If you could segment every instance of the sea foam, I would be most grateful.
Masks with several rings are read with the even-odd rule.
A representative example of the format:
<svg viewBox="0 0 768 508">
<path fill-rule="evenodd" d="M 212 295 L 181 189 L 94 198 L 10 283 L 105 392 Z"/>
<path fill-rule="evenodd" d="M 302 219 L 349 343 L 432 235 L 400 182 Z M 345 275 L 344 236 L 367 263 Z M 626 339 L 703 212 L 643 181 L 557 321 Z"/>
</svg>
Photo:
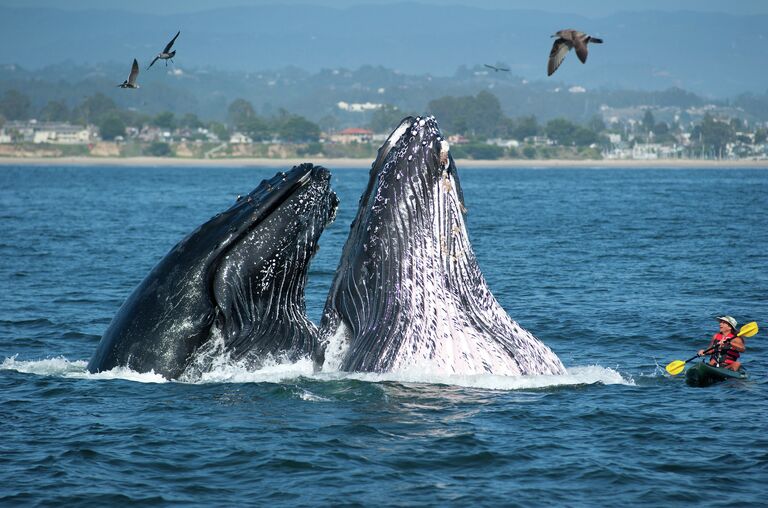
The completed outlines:
<svg viewBox="0 0 768 508">
<path fill-rule="evenodd" d="M 292 363 L 269 362 L 258 369 L 250 369 L 236 362 L 218 364 L 212 370 L 201 374 L 197 379 L 186 379 L 182 382 L 193 384 L 226 383 L 283 383 L 305 378 L 321 381 L 332 381 L 355 380 L 373 383 L 394 382 L 425 384 L 438 384 L 495 390 L 514 390 L 541 389 L 562 386 L 589 385 L 595 384 L 612 385 L 618 384 L 635 386 L 634 381 L 615 370 L 597 365 L 571 367 L 563 375 L 541 375 L 516 377 L 495 375 L 450 375 L 433 373 L 423 369 L 385 373 L 355 373 L 336 371 L 313 372 L 312 360 L 303 359 Z M 5 358 L 0 365 L 0 370 L 8 370 L 44 376 L 100 380 L 120 379 L 142 383 L 161 383 L 170 382 L 158 373 L 140 373 L 121 367 L 98 373 L 88 373 L 86 360 L 71 361 L 63 357 L 35 360 L 19 360 L 15 356 Z"/>
</svg>

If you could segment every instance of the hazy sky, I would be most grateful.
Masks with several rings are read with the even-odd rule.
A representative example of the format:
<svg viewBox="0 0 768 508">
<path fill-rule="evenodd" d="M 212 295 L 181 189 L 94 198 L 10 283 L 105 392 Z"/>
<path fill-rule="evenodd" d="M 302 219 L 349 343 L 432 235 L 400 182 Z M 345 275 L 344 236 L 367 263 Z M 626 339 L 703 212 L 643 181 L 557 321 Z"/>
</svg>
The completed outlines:
<svg viewBox="0 0 768 508">
<path fill-rule="evenodd" d="M 768 1 L 762 0 L 568 0 L 450 0 L 446 1 L 430 0 L 415 0 L 415 3 L 442 5 L 467 5 L 492 9 L 526 9 L 559 12 L 577 12 L 586 16 L 604 16 L 619 11 L 660 10 L 683 10 L 715 12 L 724 12 L 734 14 L 768 14 Z M 129 1 L 91 0 L 0 0 L 0 5 L 26 7 L 54 7 L 63 9 L 106 8 L 163 14 L 168 14 L 221 7 L 243 5 L 278 4 L 308 4 L 342 8 L 356 5 L 392 3 L 380 0 L 133 0 Z"/>
</svg>

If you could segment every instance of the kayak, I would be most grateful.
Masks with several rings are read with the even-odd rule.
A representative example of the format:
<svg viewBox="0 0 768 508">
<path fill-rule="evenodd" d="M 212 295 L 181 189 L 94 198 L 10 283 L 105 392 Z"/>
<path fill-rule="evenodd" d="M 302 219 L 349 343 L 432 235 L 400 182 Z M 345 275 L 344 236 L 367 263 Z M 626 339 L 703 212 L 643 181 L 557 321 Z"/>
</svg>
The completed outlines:
<svg viewBox="0 0 768 508">
<path fill-rule="evenodd" d="M 702 362 L 690 367 L 686 372 L 686 383 L 691 386 L 704 387 L 729 379 L 747 379 L 748 375 L 743 368 L 738 371 L 712 366 L 706 363 Z"/>
</svg>

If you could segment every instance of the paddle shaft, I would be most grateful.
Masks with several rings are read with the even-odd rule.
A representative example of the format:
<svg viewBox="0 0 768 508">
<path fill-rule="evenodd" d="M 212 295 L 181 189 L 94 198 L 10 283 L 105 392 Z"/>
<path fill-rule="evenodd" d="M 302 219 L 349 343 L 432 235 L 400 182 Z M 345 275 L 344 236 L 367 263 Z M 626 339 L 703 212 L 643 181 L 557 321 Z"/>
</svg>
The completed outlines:
<svg viewBox="0 0 768 508">
<path fill-rule="evenodd" d="M 711 352 L 716 348 L 713 346 L 703 352 L 702 355 L 700 355 L 698 354 L 685 361 L 684 363 L 687 363 L 700 357 L 701 356 L 703 356 Z"/>
</svg>

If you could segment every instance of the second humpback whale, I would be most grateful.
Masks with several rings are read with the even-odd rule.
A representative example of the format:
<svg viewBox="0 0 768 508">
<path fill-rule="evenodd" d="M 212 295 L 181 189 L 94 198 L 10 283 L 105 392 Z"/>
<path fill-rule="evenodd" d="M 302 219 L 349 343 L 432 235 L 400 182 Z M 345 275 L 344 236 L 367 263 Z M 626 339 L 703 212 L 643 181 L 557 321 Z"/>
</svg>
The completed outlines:
<svg viewBox="0 0 768 508">
<path fill-rule="evenodd" d="M 445 374 L 492 374 L 505 375 L 560 374 L 566 371 L 558 357 L 545 345 L 509 317 L 491 293 L 480 270 L 470 244 L 464 219 L 465 208 L 456 166 L 434 118 L 407 117 L 392 133 L 380 149 L 371 169 L 369 183 L 363 195 L 326 302 L 321 323 L 321 348 L 315 358 L 316 364 L 347 371 L 388 372 L 415 369 Z"/>
<path fill-rule="evenodd" d="M 317 328 L 305 315 L 304 289 L 309 263 L 317 248 L 317 242 L 326 224 L 335 218 L 338 199 L 330 187 L 330 174 L 325 168 L 304 164 L 263 182 L 247 196 L 242 197 L 230 208 L 199 227 L 174 247 L 145 278 L 127 299 L 112 320 L 88 365 L 89 372 L 105 371 L 121 365 L 141 373 L 153 371 L 171 379 L 180 377 L 190 365 L 199 370 L 205 367 L 205 357 L 224 352 L 233 360 L 243 360 L 257 364 L 267 358 L 294 360 L 312 355 L 317 345 Z"/>
</svg>

